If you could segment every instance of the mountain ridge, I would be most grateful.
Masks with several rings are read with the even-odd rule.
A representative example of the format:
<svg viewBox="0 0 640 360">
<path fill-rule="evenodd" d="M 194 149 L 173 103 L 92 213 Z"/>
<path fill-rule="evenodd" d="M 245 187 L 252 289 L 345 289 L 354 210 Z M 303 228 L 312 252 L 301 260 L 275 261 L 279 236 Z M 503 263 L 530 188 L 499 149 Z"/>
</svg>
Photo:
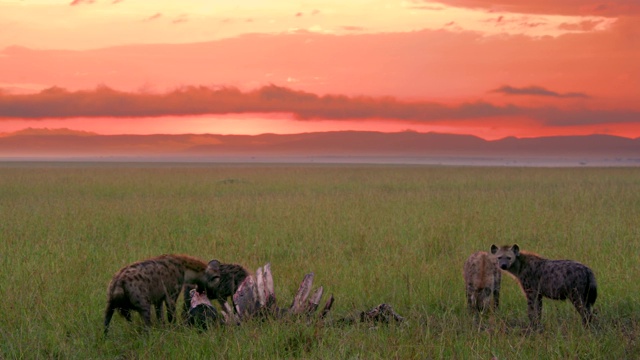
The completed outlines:
<svg viewBox="0 0 640 360">
<path fill-rule="evenodd" d="M 339 131 L 290 134 L 233 135 L 207 134 L 103 135 L 66 129 L 28 129 L 0 135 L 0 157 L 29 156 L 137 156 L 162 156 L 173 155 L 196 156 L 408 156 L 563 156 L 640 157 L 640 138 L 634 139 L 602 134 L 571 136 L 556 136 L 529 138 L 508 137 L 496 140 L 485 140 L 477 136 L 440 133 L 422 133 L 410 131 L 390 133 L 371 131 Z"/>
</svg>

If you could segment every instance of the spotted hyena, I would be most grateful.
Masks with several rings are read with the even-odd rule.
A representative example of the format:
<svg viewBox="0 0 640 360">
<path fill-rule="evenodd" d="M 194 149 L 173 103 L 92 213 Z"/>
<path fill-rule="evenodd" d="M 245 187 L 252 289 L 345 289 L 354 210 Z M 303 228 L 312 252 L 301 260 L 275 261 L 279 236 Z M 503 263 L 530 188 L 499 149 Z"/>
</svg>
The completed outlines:
<svg viewBox="0 0 640 360">
<path fill-rule="evenodd" d="M 198 259 L 185 255 L 167 254 L 133 263 L 122 268 L 114 275 L 108 287 L 104 324 L 104 334 L 108 332 L 109 324 L 116 309 L 126 320 L 131 321 L 131 311 L 137 311 L 141 316 L 146 326 L 151 325 L 151 307 L 155 306 L 157 320 L 161 322 L 163 318 L 163 304 L 167 309 L 167 321 L 174 321 L 176 301 L 185 284 L 194 284 L 198 287 L 204 289 L 217 286 L 218 277 L 210 276 L 206 273 L 207 264 Z M 187 289 L 185 287 L 185 313 L 189 308 L 190 300 Z"/>
<path fill-rule="evenodd" d="M 241 284 L 249 274 L 247 270 L 240 265 L 234 264 L 221 263 L 216 260 L 211 260 L 208 265 L 205 273 L 210 284 L 215 284 L 215 286 L 209 286 L 206 288 L 208 298 L 218 300 L 224 310 L 224 304 L 228 298 L 233 296 Z"/>
<path fill-rule="evenodd" d="M 597 289 L 595 277 L 591 269 L 583 264 L 569 260 L 549 260 L 532 253 L 520 251 L 518 245 L 498 247 L 492 244 L 491 253 L 495 255 L 502 270 L 506 270 L 517 278 L 527 298 L 528 314 L 531 325 L 536 327 L 540 325 L 543 297 L 558 300 L 564 300 L 568 298 L 573 304 L 580 315 L 584 324 L 588 325 L 592 318 L 592 307 L 597 297 Z"/>
<path fill-rule="evenodd" d="M 463 271 L 466 288 L 467 303 L 470 311 L 474 311 L 483 312 L 488 309 L 492 308 L 497 311 L 499 305 L 499 301 L 501 277 L 501 272 L 498 266 L 495 256 L 483 251 L 478 251 L 468 257 L 464 264 Z"/>
</svg>

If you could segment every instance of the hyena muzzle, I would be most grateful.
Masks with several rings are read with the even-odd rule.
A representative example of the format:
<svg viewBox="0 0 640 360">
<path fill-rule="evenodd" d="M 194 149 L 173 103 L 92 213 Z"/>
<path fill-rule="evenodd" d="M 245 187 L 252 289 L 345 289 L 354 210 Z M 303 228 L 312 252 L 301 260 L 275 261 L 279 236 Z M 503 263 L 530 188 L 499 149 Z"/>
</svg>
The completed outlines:
<svg viewBox="0 0 640 360">
<path fill-rule="evenodd" d="M 512 274 L 518 279 L 527 299 L 529 320 L 531 325 L 536 327 L 540 325 L 542 306 L 542 298 L 545 297 L 556 300 L 562 300 L 569 299 L 572 303 L 581 317 L 585 327 L 592 321 L 592 309 L 597 297 L 597 288 L 594 273 L 590 268 L 578 262 L 570 260 L 552 260 L 543 258 L 535 254 L 521 251 L 517 244 L 512 246 L 505 246 L 499 247 L 493 244 L 490 252 L 496 256 L 500 268 Z"/>
<path fill-rule="evenodd" d="M 208 265 L 205 273 L 208 284 L 213 284 L 207 286 L 206 289 L 208 298 L 218 300 L 224 310 L 224 304 L 228 298 L 233 296 L 242 282 L 249 276 L 249 272 L 239 264 L 233 264 L 221 263 L 216 260 L 211 260 Z"/>
<path fill-rule="evenodd" d="M 115 309 L 128 321 L 132 321 L 131 310 L 140 313 L 146 327 L 151 326 L 151 306 L 155 307 L 157 320 L 162 323 L 163 315 L 163 303 L 167 308 L 167 319 L 170 323 L 174 320 L 176 302 L 180 293 L 184 288 L 185 298 L 184 318 L 189 308 L 190 302 L 189 289 L 185 288 L 184 284 L 194 284 L 198 287 L 203 289 L 217 286 L 218 277 L 208 277 L 206 273 L 207 264 L 198 259 L 186 255 L 166 254 L 157 257 L 133 263 L 122 268 L 114 275 L 108 287 L 104 324 L 104 333 L 107 334 L 110 322 Z"/>
<path fill-rule="evenodd" d="M 467 303 L 470 311 L 484 312 L 489 309 L 497 310 L 499 306 L 500 287 L 501 279 L 501 272 L 498 266 L 496 258 L 492 255 L 483 251 L 479 251 L 469 256 L 465 262 L 463 268 L 463 272 L 466 288 Z"/>
</svg>

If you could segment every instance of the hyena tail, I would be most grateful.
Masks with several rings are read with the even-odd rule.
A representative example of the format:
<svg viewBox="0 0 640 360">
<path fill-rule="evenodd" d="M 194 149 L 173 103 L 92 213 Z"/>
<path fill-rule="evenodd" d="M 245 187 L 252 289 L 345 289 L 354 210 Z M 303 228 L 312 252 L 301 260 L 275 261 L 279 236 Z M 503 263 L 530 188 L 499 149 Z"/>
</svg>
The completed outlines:
<svg viewBox="0 0 640 360">
<path fill-rule="evenodd" d="M 115 308 L 112 302 L 108 301 L 107 307 L 105 311 L 104 328 L 104 336 L 108 335 L 108 330 L 110 322 L 112 318 Z"/>
<path fill-rule="evenodd" d="M 122 314 L 123 309 L 119 306 L 125 298 L 125 292 L 121 282 L 117 280 L 109 284 L 108 293 L 107 306 L 105 310 L 104 329 L 104 335 L 106 336 L 108 332 L 109 325 L 115 310 L 119 309 Z M 128 320 L 130 318 L 128 312 L 123 314 Z"/>
<path fill-rule="evenodd" d="M 588 280 L 589 284 L 586 291 L 585 297 L 587 305 L 590 306 L 594 304 L 597 298 L 597 287 L 595 277 L 593 273 L 594 272 L 589 271 L 589 278 Z"/>
</svg>

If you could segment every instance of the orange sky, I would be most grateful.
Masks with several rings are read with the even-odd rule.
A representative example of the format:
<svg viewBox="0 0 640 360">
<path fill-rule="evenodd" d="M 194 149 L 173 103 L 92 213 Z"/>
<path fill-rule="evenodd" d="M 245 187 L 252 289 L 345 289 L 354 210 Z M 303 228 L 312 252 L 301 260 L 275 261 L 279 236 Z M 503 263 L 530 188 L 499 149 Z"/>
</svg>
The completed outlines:
<svg viewBox="0 0 640 360">
<path fill-rule="evenodd" d="M 640 138 L 640 31 L 640 2 L 625 0 L 444 0 L 437 2 L 421 0 L 322 1 L 252 0 L 216 2 L 197 0 L 166 1 L 130 0 L 0 0 L 0 134 L 28 128 L 64 128 L 108 134 L 195 133 L 247 134 L 342 130 L 408 131 L 472 134 L 488 139 L 515 136 L 609 134 Z"/>
</svg>

